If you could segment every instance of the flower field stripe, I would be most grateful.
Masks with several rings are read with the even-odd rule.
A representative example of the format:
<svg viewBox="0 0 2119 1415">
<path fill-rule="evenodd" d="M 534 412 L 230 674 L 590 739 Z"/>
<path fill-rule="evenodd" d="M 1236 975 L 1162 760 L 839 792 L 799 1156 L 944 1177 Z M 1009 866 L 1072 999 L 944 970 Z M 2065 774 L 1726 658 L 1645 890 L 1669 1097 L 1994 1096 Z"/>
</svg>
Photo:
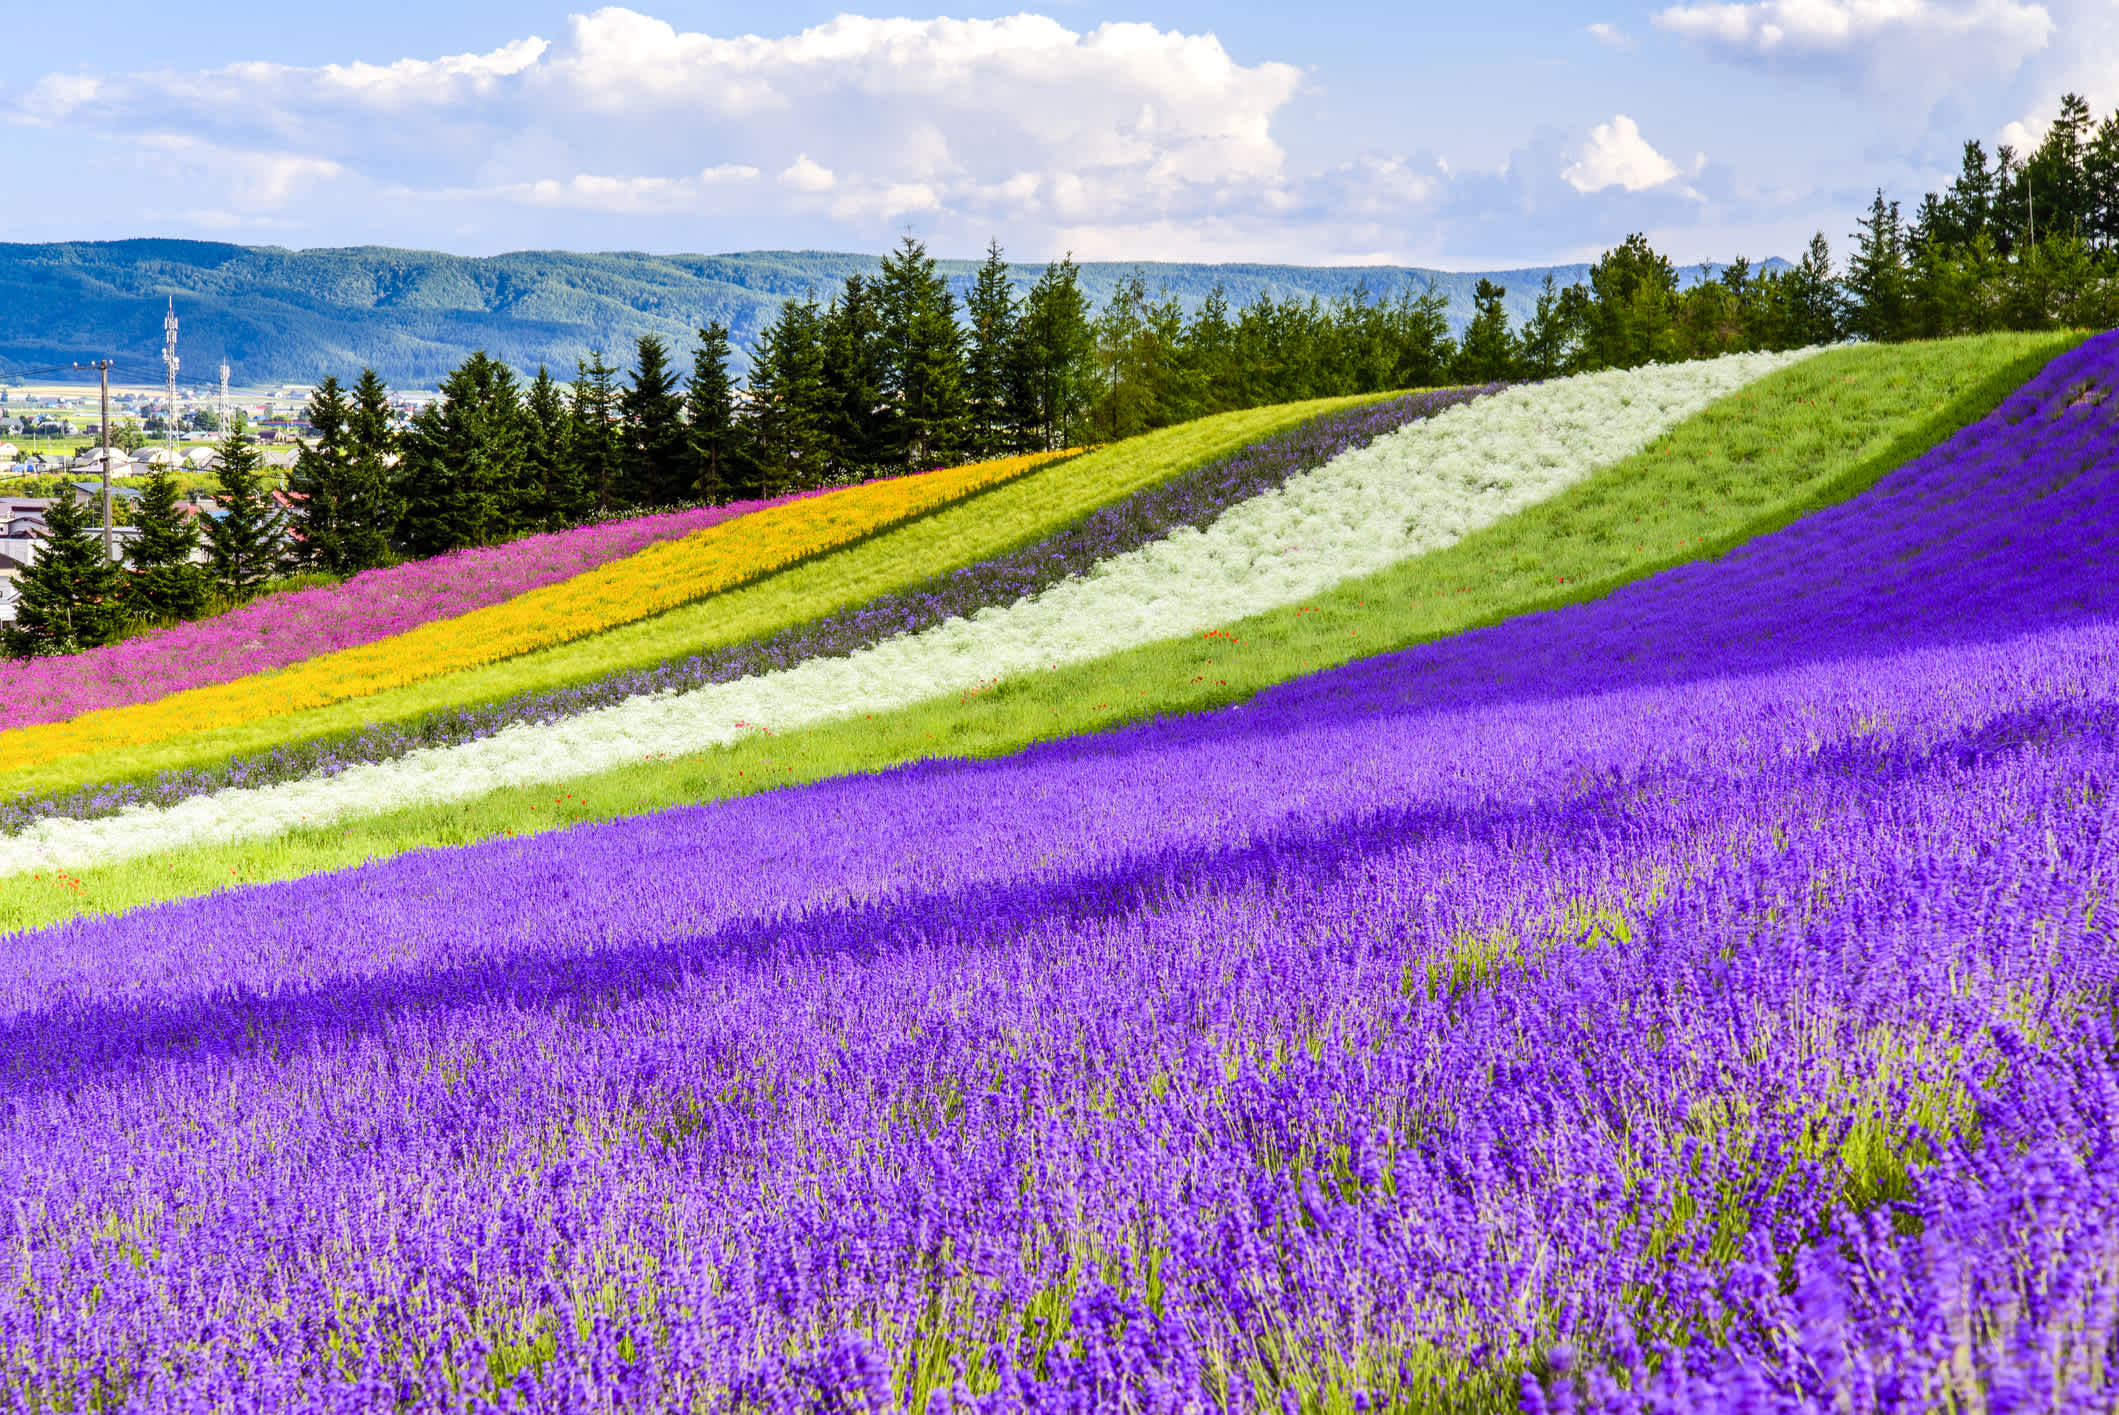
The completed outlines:
<svg viewBox="0 0 2119 1415">
<path fill-rule="evenodd" d="M 313 741 L 379 724 L 415 721 L 446 707 L 483 704 L 525 692 L 558 689 L 766 635 L 919 583 L 935 574 L 1020 547 L 1076 521 L 1095 508 L 1328 412 L 1375 402 L 1380 394 L 1262 408 L 1202 419 L 1091 450 L 982 493 L 975 499 L 883 531 L 863 542 L 694 604 L 564 645 L 322 708 L 227 726 L 207 725 L 187 736 L 25 765 L 0 774 L 0 796 L 65 790 L 211 766 L 288 744 Z"/>
<path fill-rule="evenodd" d="M 583 777 L 654 752 L 677 754 L 723 745 L 761 729 L 782 732 L 863 713 L 875 713 L 1202 629 L 1301 600 L 1338 582 L 1445 545 L 1551 495 L 1630 454 L 1711 402 L 1807 355 L 1755 355 L 1586 376 L 1502 392 L 1401 427 L 1227 511 L 1204 530 L 1189 529 L 1118 556 L 1019 604 L 988 609 L 848 655 L 675 695 L 636 699 L 546 725 L 514 727 L 464 746 L 428 749 L 323 777 L 193 797 L 167 808 L 134 808 L 104 819 L 48 818 L 0 841 L 0 874 L 78 868 L 186 845 L 252 839 L 414 804 L 467 800 L 497 789 Z"/>
<path fill-rule="evenodd" d="M 398 634 L 429 622 L 459 616 L 746 514 L 799 499 L 793 496 L 616 520 L 362 572 L 337 585 L 274 594 L 219 615 L 142 635 L 83 653 L 37 659 L 0 661 L 0 730 L 73 718 L 86 711 L 148 702 L 183 690 L 226 682 Z"/>
<path fill-rule="evenodd" d="M 1203 529 L 1221 512 L 1400 425 L 1493 391 L 1489 386 L 1410 395 L 1327 414 L 1237 453 L 1134 493 L 1031 545 L 757 640 L 645 670 L 626 670 L 577 687 L 530 694 L 476 708 L 458 709 L 412 724 L 378 724 L 356 734 L 277 750 L 202 770 L 172 773 L 148 782 L 97 785 L 65 796 L 0 803 L 0 832 L 15 833 L 45 816 L 106 817 L 134 805 L 166 806 L 217 790 L 332 774 L 358 763 L 394 760 L 425 747 L 454 745 L 489 737 L 513 725 L 548 723 L 640 696 L 686 690 L 792 667 L 811 659 L 843 656 L 888 639 L 1032 596 L 1113 556 L 1166 536 L 1182 526 Z"/>
<path fill-rule="evenodd" d="M 594 634 L 726 591 L 1029 473 L 1071 453 L 1042 453 L 1001 459 L 856 486 L 774 507 L 638 551 L 627 558 L 478 610 L 309 660 L 271 674 L 188 690 L 146 704 L 95 711 L 64 722 L 0 731 L 0 768 L 183 736 L 198 724 L 254 721 L 368 695 Z"/>
<path fill-rule="evenodd" d="M 117 1383 L 134 1407 L 408 1410 L 1367 1408 L 1930 1411 L 1939 1408 L 2109 1409 L 2111 1311 L 2119 1309 L 2119 939 L 2109 910 L 2119 835 L 2119 397 L 2119 336 L 2063 357 L 1994 415 L 1840 507 L 1602 599 L 1372 659 L 1263 693 L 1252 703 L 975 764 L 942 762 L 526 839 L 415 853 L 352 870 L 6 937 L 0 960 L 0 1200 L 17 1221 L 0 1311 L 0 1387 L 16 1405 L 86 1409 Z"/>
<path fill-rule="evenodd" d="M 1803 509 L 1864 488 L 1986 417 L 2083 334 L 1977 336 L 1929 344 L 1844 346 L 1800 363 L 1712 406 L 1643 451 L 1569 490 L 1456 544 L 1329 590 L 1302 605 L 1252 616 L 1212 635 L 1171 640 L 888 712 L 862 715 L 790 734 L 753 734 L 729 746 L 687 756 L 648 752 L 622 767 L 552 787 L 516 787 L 452 805 L 410 807 L 324 826 L 296 826 L 270 840 L 193 847 L 59 874 L 14 875 L 0 895 L 0 927 L 32 925 L 358 864 L 424 846 L 521 836 L 678 805 L 731 798 L 944 756 L 992 757 L 1071 735 L 1241 704 L 1267 688 L 1338 664 L 1546 609 L 1598 600 L 1629 583 L 1726 546 L 1741 527 L 1785 525 Z"/>
</svg>

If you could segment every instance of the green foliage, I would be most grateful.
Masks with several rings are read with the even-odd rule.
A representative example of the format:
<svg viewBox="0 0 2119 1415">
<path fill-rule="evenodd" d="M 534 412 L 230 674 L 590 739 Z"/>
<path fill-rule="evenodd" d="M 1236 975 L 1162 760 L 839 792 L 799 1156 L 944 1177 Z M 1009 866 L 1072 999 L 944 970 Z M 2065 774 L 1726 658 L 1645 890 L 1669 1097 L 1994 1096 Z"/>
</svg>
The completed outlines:
<svg viewBox="0 0 2119 1415">
<path fill-rule="evenodd" d="M 1476 314 L 1465 331 L 1452 366 L 1455 381 L 1461 384 L 1478 384 L 1505 381 L 1514 376 L 1520 361 L 1517 343 L 1509 334 L 1506 314 L 1500 304 L 1507 290 L 1482 278 L 1475 294 Z"/>
<path fill-rule="evenodd" d="M 977 455 L 989 449 L 966 449 L 967 409 L 964 388 L 964 340 L 957 323 L 954 298 L 923 243 L 908 234 L 896 251 L 884 257 L 879 278 L 882 313 L 882 392 L 891 412 L 886 423 L 886 445 L 891 463 L 902 470 L 921 470 L 943 465 L 965 450 Z"/>
<path fill-rule="evenodd" d="M 118 570 L 104 550 L 100 530 L 92 522 L 86 502 L 64 492 L 47 507 L 45 533 L 33 564 L 20 577 L 15 620 L 0 630 L 0 641 L 9 655 L 22 658 L 75 652 L 115 641 L 124 634 L 127 617 Z"/>
<path fill-rule="evenodd" d="M 731 351 L 727 326 L 716 324 L 701 329 L 686 397 L 687 430 L 692 460 L 692 496 L 699 501 L 722 502 L 737 498 L 755 483 L 737 416 L 734 381 L 730 369 Z"/>
<path fill-rule="evenodd" d="M 523 434 L 524 480 L 519 519 L 522 524 L 553 531 L 586 515 L 589 509 L 573 442 L 573 417 L 567 400 L 542 364 L 526 394 L 523 407 Z"/>
<path fill-rule="evenodd" d="M 596 351 L 578 365 L 570 411 L 568 440 L 580 489 L 571 510 L 577 514 L 608 514 L 618 504 L 624 463 L 624 447 L 617 390 L 614 381 L 616 369 L 605 361 L 601 351 Z"/>
<path fill-rule="evenodd" d="M 671 364 L 668 346 L 655 334 L 645 334 L 636 343 L 636 364 L 630 384 L 618 397 L 624 432 L 624 487 L 627 504 L 642 508 L 670 506 L 687 499 L 691 484 L 689 448 L 677 370 Z"/>
<path fill-rule="evenodd" d="M 441 399 L 421 410 L 406 434 L 397 490 L 402 509 L 398 539 L 410 554 L 425 557 L 464 547 L 495 543 L 512 532 L 526 481 L 520 390 L 512 370 L 481 351 L 473 354 L 443 382 Z"/>
<path fill-rule="evenodd" d="M 238 604 L 252 597 L 263 584 L 279 573 L 285 562 L 283 539 L 284 518 L 264 484 L 260 454 L 246 433 L 238 428 L 223 439 L 219 449 L 218 487 L 214 498 L 219 514 L 204 521 L 204 539 L 210 554 L 212 584 L 227 600 Z"/>
<path fill-rule="evenodd" d="M 143 490 L 133 514 L 136 533 L 126 548 L 126 560 L 131 572 L 125 587 L 126 603 L 136 619 L 154 622 L 190 620 L 206 612 L 209 601 L 209 583 L 206 568 L 191 561 L 200 544 L 199 528 L 180 508 L 176 484 L 166 470 L 157 469 Z"/>
</svg>

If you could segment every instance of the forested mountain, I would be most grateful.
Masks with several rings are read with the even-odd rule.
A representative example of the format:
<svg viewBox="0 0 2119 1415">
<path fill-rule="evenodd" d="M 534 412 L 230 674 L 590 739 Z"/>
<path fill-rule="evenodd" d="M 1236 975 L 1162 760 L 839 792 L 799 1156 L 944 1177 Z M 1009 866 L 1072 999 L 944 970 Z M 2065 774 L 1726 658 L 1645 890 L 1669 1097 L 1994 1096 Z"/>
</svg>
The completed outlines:
<svg viewBox="0 0 2119 1415">
<path fill-rule="evenodd" d="M 681 348 L 712 322 L 729 328 L 739 368 L 784 301 L 812 291 L 826 299 L 853 273 L 875 274 L 878 256 L 826 252 L 756 252 L 722 255 L 526 252 L 479 258 L 375 247 L 299 251 L 179 240 L 136 240 L 104 243 L 0 244 L 0 376 L 108 355 L 139 382 L 159 382 L 163 316 L 168 298 L 176 299 L 186 377 L 206 377 L 226 357 L 239 384 L 302 383 L 371 366 L 393 387 L 431 387 L 476 348 L 526 373 L 543 363 L 568 374 L 589 350 L 629 351 L 641 334 L 659 334 Z M 1331 299 L 1364 287 L 1379 298 L 1432 287 L 1444 295 L 1453 334 L 1470 321 L 1480 275 L 1398 267 L 1323 267 L 1106 262 L 1080 266 L 1081 292 L 1097 308 L 1137 268 L 1151 291 L 1166 287 L 1191 313 L 1218 282 L 1238 307 L 1258 296 Z M 1530 317 L 1546 267 L 1484 274 L 1507 290 L 1504 306 L 1518 325 Z M 938 263 L 962 307 L 979 265 L 973 259 Z M 1587 264 L 1550 267 L 1562 287 L 1587 278 Z M 1012 268 L 1019 295 L 1036 282 L 1042 263 Z M 1681 268 L 1680 283 L 1689 287 L 1710 268 Z"/>
</svg>

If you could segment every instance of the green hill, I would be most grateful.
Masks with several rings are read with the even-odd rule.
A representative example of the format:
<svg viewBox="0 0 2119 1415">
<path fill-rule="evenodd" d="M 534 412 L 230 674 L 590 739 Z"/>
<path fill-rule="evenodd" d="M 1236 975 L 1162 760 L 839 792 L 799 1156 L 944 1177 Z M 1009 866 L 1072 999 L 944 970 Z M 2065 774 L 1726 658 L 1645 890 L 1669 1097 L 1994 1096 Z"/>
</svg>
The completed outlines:
<svg viewBox="0 0 2119 1415">
<path fill-rule="evenodd" d="M 172 296 L 181 320 L 185 378 L 207 378 L 225 357 L 240 384 L 301 383 L 374 365 L 395 387 L 429 386 L 478 347 L 528 372 L 541 362 L 566 371 L 591 348 L 622 351 L 641 333 L 658 332 L 684 348 L 702 323 L 720 320 L 745 348 L 785 300 L 813 290 L 825 298 L 852 272 L 873 272 L 877 256 L 829 252 L 753 252 L 721 255 L 525 252 L 478 258 L 378 247 L 306 250 L 152 239 L 102 243 L 0 244 L 0 377 L 101 357 L 113 357 L 128 381 L 161 382 L 162 317 Z M 1192 307 L 1218 282 L 1238 306 L 1258 295 L 1331 298 L 1364 287 L 1379 297 L 1432 286 L 1449 297 L 1452 322 L 1462 327 L 1479 275 L 1400 267 L 1324 267 L 1106 262 L 1082 266 L 1083 290 L 1100 306 L 1118 280 L 1137 268 Z M 1509 289 L 1507 304 L 1518 321 L 1528 314 L 1546 268 L 1485 273 Z M 960 293 L 968 288 L 976 262 L 944 261 L 941 266 Z M 1588 266 L 1550 267 L 1562 285 L 1586 278 Z M 1025 264 L 1015 272 L 1026 289 L 1042 267 Z M 1680 275 L 1689 284 L 1713 268 L 1688 266 Z"/>
</svg>

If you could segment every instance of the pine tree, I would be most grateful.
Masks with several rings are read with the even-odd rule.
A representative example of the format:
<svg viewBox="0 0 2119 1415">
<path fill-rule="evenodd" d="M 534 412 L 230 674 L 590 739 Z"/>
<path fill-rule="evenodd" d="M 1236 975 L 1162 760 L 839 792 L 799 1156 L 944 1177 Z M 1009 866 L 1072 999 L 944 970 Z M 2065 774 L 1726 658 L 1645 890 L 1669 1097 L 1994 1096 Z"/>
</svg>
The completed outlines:
<svg viewBox="0 0 2119 1415">
<path fill-rule="evenodd" d="M 1457 383 L 1480 384 L 1504 381 L 1515 376 L 1518 362 L 1518 343 L 1508 326 L 1508 315 L 1502 304 L 1507 290 L 1482 277 L 1477 284 L 1474 295 L 1475 315 L 1466 327 L 1453 364 L 1453 373 Z"/>
<path fill-rule="evenodd" d="M 762 331 L 754 354 L 749 382 L 750 422 L 759 468 L 760 494 L 771 496 L 819 485 L 827 467 L 829 394 L 824 379 L 823 315 L 813 297 L 785 303 L 773 323 Z"/>
<path fill-rule="evenodd" d="M 374 368 L 364 368 L 354 387 L 347 414 L 347 458 L 341 470 L 340 573 L 349 575 L 385 564 L 390 559 L 390 540 L 402 518 L 392 483 L 401 443 L 397 422 L 389 404 L 388 389 Z"/>
<path fill-rule="evenodd" d="M 1080 425 L 1093 388 L 1095 341 L 1079 279 L 1079 270 L 1070 257 L 1049 264 L 1024 301 L 1018 324 L 1010 386 L 1015 403 L 1008 418 L 1025 450 L 1043 450 L 1069 446 L 1087 430 Z"/>
<path fill-rule="evenodd" d="M 1851 333 L 1874 342 L 1904 337 L 1908 324 L 1906 255 L 1898 202 L 1886 200 L 1878 188 L 1867 217 L 1858 221 L 1857 247 L 1843 284 L 1849 307 L 1848 323 Z"/>
<path fill-rule="evenodd" d="M 678 389 L 678 374 L 670 362 L 667 345 L 655 334 L 646 334 L 637 339 L 637 361 L 630 386 L 621 393 L 619 402 L 625 441 L 623 482 L 627 501 L 642 507 L 671 506 L 685 498 L 689 490 L 689 449 L 684 422 L 684 400 Z"/>
<path fill-rule="evenodd" d="M 346 470 L 352 451 L 348 425 L 350 411 L 338 379 L 327 376 L 312 394 L 305 413 L 316 439 L 302 447 L 289 474 L 287 488 L 294 503 L 288 515 L 295 533 L 289 558 L 301 568 L 339 575 L 347 573 L 343 531 Z"/>
<path fill-rule="evenodd" d="M 993 239 L 966 302 L 969 324 L 964 383 L 968 453 L 977 458 L 995 457 L 1011 449 L 1007 421 L 1009 358 L 1015 338 L 1016 304 L 1009 269 L 998 241 Z"/>
<path fill-rule="evenodd" d="M 555 531 L 580 518 L 585 510 L 585 497 L 573 448 L 573 421 L 567 400 L 545 366 L 541 364 L 524 400 L 523 436 L 524 475 L 522 500 L 514 512 L 521 524 Z"/>
<path fill-rule="evenodd" d="M 880 286 L 856 273 L 847 278 L 841 295 L 825 310 L 820 331 L 825 389 L 821 426 L 826 445 L 824 457 L 832 476 L 868 476 L 890 465 L 891 411 L 884 392 L 886 377 Z"/>
<path fill-rule="evenodd" d="M 889 445 L 892 463 L 907 470 L 926 469 L 954 455 L 961 441 L 966 421 L 964 390 L 963 335 L 956 322 L 954 299 L 923 244 L 908 234 L 897 251 L 883 258 L 880 278 L 883 294 L 884 393 L 891 409 Z"/>
<path fill-rule="evenodd" d="M 125 598 L 135 617 L 152 621 L 190 620 L 207 612 L 209 585 L 206 568 L 191 559 L 201 543 L 198 525 L 180 509 L 177 488 L 165 469 L 156 469 L 134 506 L 135 534 L 126 548 L 126 559 L 132 571 L 125 586 Z"/>
<path fill-rule="evenodd" d="M 592 351 L 590 359 L 578 362 L 570 418 L 570 446 L 578 468 L 579 496 L 567 520 L 582 520 L 591 515 L 607 513 L 621 503 L 624 450 L 618 395 L 614 382 L 617 369 L 605 362 L 601 351 Z"/>
<path fill-rule="evenodd" d="M 1552 379 L 1572 370 L 1579 355 L 1582 322 L 1587 303 L 1586 292 L 1580 284 L 1558 289 L 1554 276 L 1548 271 L 1543 281 L 1533 315 L 1524 328 L 1520 342 L 1520 372 L 1523 377 L 1536 380 Z"/>
<path fill-rule="evenodd" d="M 1778 342 L 1781 347 L 1796 348 L 1839 341 L 1844 332 L 1844 300 L 1838 280 L 1833 276 L 1829 247 L 1822 232 L 1814 234 L 1802 260 L 1782 279 L 1783 323 Z"/>
<path fill-rule="evenodd" d="M 402 474 L 403 516 L 399 534 L 410 553 L 425 557 L 464 547 L 496 543 L 514 530 L 508 509 L 521 503 L 520 488 L 525 478 L 520 400 L 515 377 L 509 368 L 477 350 L 442 382 L 440 399 L 419 412 L 406 438 Z"/>
<path fill-rule="evenodd" d="M 0 639 L 9 655 L 21 658 L 71 653 L 111 643 L 122 635 L 128 618 L 117 569 L 106 553 L 85 503 L 76 504 L 70 487 L 64 487 L 45 511 L 45 531 L 32 564 L 20 577 L 15 621 L 0 628 Z"/>
<path fill-rule="evenodd" d="M 686 394 L 687 428 L 692 458 L 691 494 L 700 501 L 720 503 L 752 493 L 754 477 L 741 454 L 742 429 L 738 421 L 734 382 L 729 369 L 731 354 L 728 327 L 717 322 L 699 331 L 700 343 L 694 354 L 693 369 Z"/>
<path fill-rule="evenodd" d="M 245 600 L 282 569 L 284 561 L 283 516 L 265 487 L 261 472 L 262 458 L 246 433 L 237 429 L 220 443 L 216 503 L 220 515 L 209 519 L 204 529 L 214 585 L 231 601 Z"/>
<path fill-rule="evenodd" d="M 1591 270 L 1589 280 L 1591 298 L 1583 341 L 1584 360 L 1590 368 L 1631 368 L 1654 362 L 1668 362 L 1676 357 L 1677 276 L 1670 259 L 1654 251 L 1643 234 L 1633 232 L 1619 246 L 1605 252 Z"/>
</svg>

